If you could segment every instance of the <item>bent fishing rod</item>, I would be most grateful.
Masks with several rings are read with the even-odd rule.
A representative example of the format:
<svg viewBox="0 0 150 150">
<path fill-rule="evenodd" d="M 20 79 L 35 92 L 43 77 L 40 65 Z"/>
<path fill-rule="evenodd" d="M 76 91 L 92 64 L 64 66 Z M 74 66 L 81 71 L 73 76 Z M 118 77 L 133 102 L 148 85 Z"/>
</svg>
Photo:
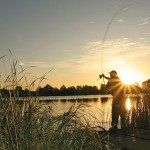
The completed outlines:
<svg viewBox="0 0 150 150">
<path fill-rule="evenodd" d="M 121 12 L 125 10 L 130 6 L 133 4 L 128 4 L 124 6 L 119 9 L 111 18 L 106 27 L 102 41 L 101 46 L 101 73 L 103 74 L 99 75 L 99 76 L 98 80 L 99 78 L 103 80 L 104 86 L 105 84 L 104 75 L 103 60 L 103 54 L 105 42 L 108 32 L 114 20 Z"/>
</svg>

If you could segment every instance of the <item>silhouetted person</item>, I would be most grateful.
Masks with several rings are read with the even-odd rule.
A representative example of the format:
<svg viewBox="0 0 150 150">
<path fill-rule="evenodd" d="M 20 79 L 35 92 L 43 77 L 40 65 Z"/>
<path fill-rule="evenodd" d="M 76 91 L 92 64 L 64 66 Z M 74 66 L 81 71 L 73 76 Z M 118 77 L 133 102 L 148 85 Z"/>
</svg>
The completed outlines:
<svg viewBox="0 0 150 150">
<path fill-rule="evenodd" d="M 112 106 L 112 123 L 111 121 L 112 128 L 110 129 L 117 129 L 117 127 L 119 116 L 120 114 L 121 122 L 121 128 L 125 128 L 126 127 L 125 122 L 126 104 L 125 106 L 126 100 L 123 85 L 120 79 L 117 75 L 117 72 L 114 70 L 113 69 L 110 73 L 110 77 L 106 77 L 104 74 L 100 76 L 103 77 L 108 80 L 107 85 L 106 83 L 105 91 L 106 93 L 110 93 L 113 97 Z"/>
</svg>

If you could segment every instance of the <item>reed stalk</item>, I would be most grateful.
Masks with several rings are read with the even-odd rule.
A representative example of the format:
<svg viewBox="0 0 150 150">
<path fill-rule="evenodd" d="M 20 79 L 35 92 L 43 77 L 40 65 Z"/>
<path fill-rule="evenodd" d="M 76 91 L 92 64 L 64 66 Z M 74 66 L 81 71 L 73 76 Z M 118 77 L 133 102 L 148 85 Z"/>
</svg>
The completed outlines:
<svg viewBox="0 0 150 150">
<path fill-rule="evenodd" d="M 32 97 L 29 90 L 28 95 L 20 102 L 19 92 L 16 87 L 22 82 L 24 82 L 26 86 L 30 89 L 34 83 L 38 81 L 39 82 L 38 86 L 46 77 L 46 76 L 51 70 L 49 71 L 41 77 L 36 79 L 29 84 L 28 84 L 24 70 L 25 70 L 21 65 L 21 71 L 18 71 L 18 61 L 13 60 L 10 71 L 8 76 L 6 72 L 6 78 L 3 85 L 5 89 L 9 90 L 9 93 L 6 93 L 0 89 L 0 149 L 28 150 L 33 149 L 39 150 L 44 149 L 55 149 L 62 150 L 64 149 L 69 150 L 74 149 L 80 150 L 84 149 L 88 150 L 97 149 L 102 149 L 106 148 L 106 146 L 110 145 L 108 135 L 99 134 L 98 131 L 92 129 L 88 122 L 85 124 L 86 121 L 81 120 L 79 113 L 81 113 L 82 108 L 86 106 L 81 105 L 77 106 L 78 107 L 73 106 L 65 112 L 61 114 L 54 113 L 53 107 L 45 108 L 38 100 L 37 102 L 38 97 Z M 11 51 L 10 52 L 10 53 L 13 58 Z M 110 146 L 113 147 L 113 145 Z"/>
</svg>

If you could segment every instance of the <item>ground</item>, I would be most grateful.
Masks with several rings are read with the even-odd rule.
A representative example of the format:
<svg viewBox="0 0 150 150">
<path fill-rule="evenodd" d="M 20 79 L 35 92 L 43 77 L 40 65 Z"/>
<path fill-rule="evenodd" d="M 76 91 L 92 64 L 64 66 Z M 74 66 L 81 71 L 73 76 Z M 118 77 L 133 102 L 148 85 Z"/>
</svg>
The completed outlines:
<svg viewBox="0 0 150 150">
<path fill-rule="evenodd" d="M 117 147 L 118 147 L 119 150 L 146 150 L 150 149 L 150 130 L 148 129 L 137 129 L 131 130 L 127 129 L 125 130 L 118 130 L 109 134 L 109 138 L 111 143 L 112 143 Z"/>
</svg>

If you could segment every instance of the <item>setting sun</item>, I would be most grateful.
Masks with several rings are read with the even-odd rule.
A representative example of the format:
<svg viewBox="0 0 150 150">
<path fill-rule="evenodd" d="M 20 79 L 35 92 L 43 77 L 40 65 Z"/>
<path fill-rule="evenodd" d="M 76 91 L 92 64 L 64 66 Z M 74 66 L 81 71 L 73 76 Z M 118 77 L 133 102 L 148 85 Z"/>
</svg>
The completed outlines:
<svg viewBox="0 0 150 150">
<path fill-rule="evenodd" d="M 120 77 L 123 83 L 124 82 L 126 84 L 132 84 L 136 82 L 139 82 L 140 78 L 138 73 L 137 72 L 137 71 L 129 69 L 127 70 L 121 71 L 119 74 Z"/>
</svg>

